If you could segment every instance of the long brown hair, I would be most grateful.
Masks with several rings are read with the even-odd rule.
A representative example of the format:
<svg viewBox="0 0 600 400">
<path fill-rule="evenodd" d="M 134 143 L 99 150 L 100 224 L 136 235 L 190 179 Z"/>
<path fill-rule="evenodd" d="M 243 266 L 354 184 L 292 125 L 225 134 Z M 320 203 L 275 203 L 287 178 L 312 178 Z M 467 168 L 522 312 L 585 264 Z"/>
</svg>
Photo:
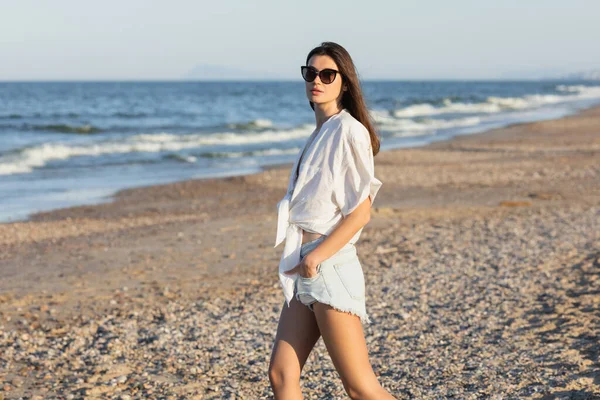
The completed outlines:
<svg viewBox="0 0 600 400">
<path fill-rule="evenodd" d="M 337 65 L 347 87 L 347 91 L 342 91 L 341 105 L 348 110 L 353 117 L 364 125 L 369 132 L 374 157 L 379 152 L 380 146 L 380 141 L 376 132 L 365 102 L 362 91 L 356 68 L 351 57 L 344 47 L 334 42 L 322 42 L 321 45 L 316 47 L 309 52 L 306 61 L 307 66 L 311 57 L 317 55 L 326 55 L 332 58 Z M 314 106 L 313 102 L 309 102 L 312 109 L 314 110 Z"/>
</svg>

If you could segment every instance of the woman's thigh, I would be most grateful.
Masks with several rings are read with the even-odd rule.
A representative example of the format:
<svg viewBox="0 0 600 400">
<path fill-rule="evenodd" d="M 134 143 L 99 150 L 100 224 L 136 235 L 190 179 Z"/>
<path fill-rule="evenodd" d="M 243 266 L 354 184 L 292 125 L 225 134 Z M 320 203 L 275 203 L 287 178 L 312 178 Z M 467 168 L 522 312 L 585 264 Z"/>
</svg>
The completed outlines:
<svg viewBox="0 0 600 400">
<path fill-rule="evenodd" d="M 284 301 L 279 321 L 276 335 L 272 350 L 270 365 L 270 370 L 292 375 L 299 378 L 300 374 L 309 355 L 320 336 L 320 332 L 314 314 L 304 305 L 298 302 L 295 297 L 291 300 L 289 308 Z"/>
<path fill-rule="evenodd" d="M 365 388 L 379 387 L 379 383 L 369 361 L 368 351 L 362 325 L 358 316 L 339 311 L 327 304 L 315 302 L 313 306 L 314 312 L 321 335 L 334 365 L 339 374 L 346 389 L 361 390 Z"/>
</svg>

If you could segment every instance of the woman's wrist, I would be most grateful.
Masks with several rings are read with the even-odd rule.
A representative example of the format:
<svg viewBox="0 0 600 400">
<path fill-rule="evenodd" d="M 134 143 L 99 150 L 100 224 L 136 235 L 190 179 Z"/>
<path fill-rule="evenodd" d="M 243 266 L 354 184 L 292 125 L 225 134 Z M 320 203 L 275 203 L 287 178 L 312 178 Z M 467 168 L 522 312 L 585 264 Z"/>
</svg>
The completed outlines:
<svg viewBox="0 0 600 400">
<path fill-rule="evenodd" d="M 308 267 L 313 269 L 317 267 L 322 261 L 319 256 L 317 252 L 315 255 L 315 249 L 307 255 L 304 259 L 305 265 Z"/>
</svg>

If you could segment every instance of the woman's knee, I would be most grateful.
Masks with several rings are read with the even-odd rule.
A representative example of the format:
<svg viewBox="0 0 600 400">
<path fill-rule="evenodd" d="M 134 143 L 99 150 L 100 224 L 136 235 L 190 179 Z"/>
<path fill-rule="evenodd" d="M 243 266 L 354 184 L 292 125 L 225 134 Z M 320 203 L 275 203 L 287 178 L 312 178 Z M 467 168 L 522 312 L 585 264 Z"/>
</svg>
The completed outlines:
<svg viewBox="0 0 600 400">
<path fill-rule="evenodd" d="M 275 388 L 279 388 L 284 387 L 288 385 L 299 385 L 300 379 L 300 372 L 289 366 L 285 367 L 277 364 L 270 364 L 269 367 L 268 374 L 271 385 L 271 387 Z"/>
</svg>

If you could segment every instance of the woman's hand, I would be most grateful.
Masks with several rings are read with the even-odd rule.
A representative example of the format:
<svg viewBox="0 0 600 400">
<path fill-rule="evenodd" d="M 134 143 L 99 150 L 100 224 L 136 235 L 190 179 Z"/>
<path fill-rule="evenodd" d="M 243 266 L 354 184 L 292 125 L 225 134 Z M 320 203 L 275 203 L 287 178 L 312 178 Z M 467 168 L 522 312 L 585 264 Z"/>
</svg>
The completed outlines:
<svg viewBox="0 0 600 400">
<path fill-rule="evenodd" d="M 283 273 L 287 275 L 291 275 L 297 272 L 301 276 L 305 278 L 313 278 L 318 274 L 317 269 L 319 263 L 315 260 L 308 254 L 293 268 Z"/>
</svg>

